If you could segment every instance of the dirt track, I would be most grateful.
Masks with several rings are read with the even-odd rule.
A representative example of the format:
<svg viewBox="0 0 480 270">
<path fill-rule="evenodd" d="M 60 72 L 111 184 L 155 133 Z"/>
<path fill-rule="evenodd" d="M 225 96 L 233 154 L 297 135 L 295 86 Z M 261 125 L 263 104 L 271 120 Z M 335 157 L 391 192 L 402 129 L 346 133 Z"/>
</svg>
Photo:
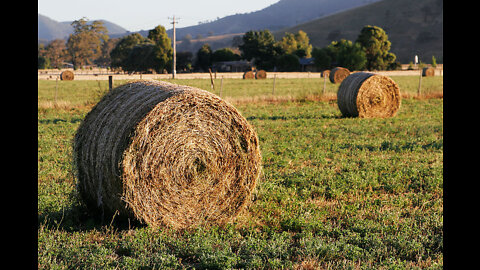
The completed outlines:
<svg viewBox="0 0 480 270">
<path fill-rule="evenodd" d="M 130 75 L 126 74 L 115 74 L 101 71 L 97 73 L 84 71 L 74 71 L 75 75 L 74 80 L 108 80 L 109 75 L 112 75 L 114 80 L 152 79 L 162 79 L 160 80 L 172 79 L 172 74 L 134 74 Z M 267 78 L 273 78 L 276 74 L 276 78 L 320 78 L 321 73 L 317 72 L 267 72 Z M 420 75 L 421 71 L 419 70 L 402 70 L 398 71 L 379 71 L 374 73 L 390 76 L 415 76 Z M 176 79 L 210 79 L 210 74 L 208 73 L 176 73 Z M 51 70 L 47 71 L 38 71 L 38 80 L 54 80 L 60 76 L 61 70 Z M 243 73 L 241 72 L 227 72 L 223 73 L 216 73 L 216 79 L 225 78 L 233 78 L 242 79 Z M 435 69 L 435 76 L 443 76 L 443 69 Z"/>
</svg>

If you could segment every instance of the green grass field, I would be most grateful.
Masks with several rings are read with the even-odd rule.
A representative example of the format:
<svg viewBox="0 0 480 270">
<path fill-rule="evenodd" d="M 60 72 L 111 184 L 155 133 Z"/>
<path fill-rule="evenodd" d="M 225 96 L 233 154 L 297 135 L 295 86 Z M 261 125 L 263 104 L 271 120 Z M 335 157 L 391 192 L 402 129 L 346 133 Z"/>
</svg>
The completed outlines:
<svg viewBox="0 0 480 270">
<path fill-rule="evenodd" d="M 55 100 L 55 81 L 38 81 L 38 268 L 43 269 L 442 269 L 443 259 L 443 77 L 427 77 L 422 79 L 422 98 L 416 98 L 419 77 L 398 76 L 391 78 L 398 83 L 405 97 L 396 117 L 387 119 L 342 118 L 334 98 L 322 99 L 323 79 L 276 79 L 275 97 L 272 93 L 272 78 L 258 82 L 224 78 L 222 96 L 234 104 L 254 127 L 258 134 L 263 160 L 263 174 L 257 186 L 252 204 L 231 224 L 222 228 L 202 228 L 192 231 L 155 230 L 138 224 L 119 223 L 115 219 L 102 221 L 90 216 L 77 196 L 72 168 L 72 139 L 82 119 L 107 90 L 108 81 L 59 81 Z M 175 80 L 179 84 L 186 84 L 210 90 L 210 80 Z M 334 97 L 338 86 L 327 82 L 325 96 Z M 220 80 L 216 79 L 216 93 L 219 94 Z"/>
</svg>

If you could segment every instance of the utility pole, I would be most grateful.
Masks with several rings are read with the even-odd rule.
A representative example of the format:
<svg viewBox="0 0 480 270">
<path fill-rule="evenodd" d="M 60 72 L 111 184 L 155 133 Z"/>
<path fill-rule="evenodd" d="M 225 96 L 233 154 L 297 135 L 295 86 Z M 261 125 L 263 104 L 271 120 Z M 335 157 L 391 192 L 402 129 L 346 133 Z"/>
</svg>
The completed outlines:
<svg viewBox="0 0 480 270">
<path fill-rule="evenodd" d="M 171 24 L 173 24 L 173 61 L 172 74 L 172 78 L 175 79 L 176 73 L 176 30 L 175 26 L 177 22 L 175 19 L 175 16 L 173 16 L 173 20 Z M 170 17 L 169 18 L 170 20 Z"/>
</svg>

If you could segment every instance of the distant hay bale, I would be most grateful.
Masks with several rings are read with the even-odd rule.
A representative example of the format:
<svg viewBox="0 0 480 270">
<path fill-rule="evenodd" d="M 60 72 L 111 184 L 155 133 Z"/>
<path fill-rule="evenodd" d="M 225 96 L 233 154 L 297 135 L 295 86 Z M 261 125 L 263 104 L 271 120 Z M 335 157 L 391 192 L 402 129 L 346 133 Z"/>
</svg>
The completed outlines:
<svg viewBox="0 0 480 270">
<path fill-rule="evenodd" d="M 337 95 L 337 104 L 343 116 L 349 117 L 372 118 L 379 118 L 394 117 L 400 107 L 401 101 L 400 90 L 397 84 L 389 77 L 377 74 L 365 72 L 358 72 L 352 74 L 345 78 L 339 87 Z"/>
<path fill-rule="evenodd" d="M 74 80 L 74 73 L 72 71 L 68 70 L 64 71 L 60 74 L 60 79 L 63 80 L 68 80 L 66 81 Z"/>
<path fill-rule="evenodd" d="M 208 224 L 224 224 L 232 220 L 251 199 L 251 194 L 259 177 L 261 168 L 261 157 L 258 138 L 253 128 L 241 114 L 231 105 L 212 93 L 197 88 L 156 81 L 133 81 L 113 89 L 87 114 L 77 131 L 74 142 L 74 161 L 78 183 L 78 191 L 89 209 L 101 215 L 118 213 L 120 217 L 134 218 L 153 227 L 164 226 L 178 229 L 195 227 Z"/>
<path fill-rule="evenodd" d="M 341 83 L 346 77 L 350 75 L 350 71 L 348 69 L 341 67 L 337 67 L 333 69 L 332 69 L 329 75 L 329 78 L 332 83 Z"/>
<path fill-rule="evenodd" d="M 264 70 L 257 70 L 255 74 L 255 78 L 258 79 L 266 79 L 267 75 L 266 71 Z"/>
<path fill-rule="evenodd" d="M 243 79 L 254 79 L 255 77 L 255 73 L 252 71 L 246 71 L 243 75 Z"/>
<path fill-rule="evenodd" d="M 431 67 L 426 67 L 424 68 L 423 68 L 422 72 L 422 76 L 425 77 L 430 77 L 435 75 L 435 69 Z"/>
<path fill-rule="evenodd" d="M 330 73 L 330 70 L 325 70 L 323 71 L 322 72 L 322 77 L 324 78 L 329 77 Z"/>
</svg>

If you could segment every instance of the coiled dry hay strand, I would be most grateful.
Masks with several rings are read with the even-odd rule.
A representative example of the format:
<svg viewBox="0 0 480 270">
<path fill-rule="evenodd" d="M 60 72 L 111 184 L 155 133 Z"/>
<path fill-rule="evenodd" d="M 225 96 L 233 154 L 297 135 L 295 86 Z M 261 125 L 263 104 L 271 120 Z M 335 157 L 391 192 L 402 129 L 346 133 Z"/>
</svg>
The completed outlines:
<svg viewBox="0 0 480 270">
<path fill-rule="evenodd" d="M 233 219 L 248 202 L 260 173 L 261 157 L 256 133 L 243 116 L 232 106 L 209 92 L 191 87 L 176 85 L 164 82 L 135 82 L 118 87 L 103 98 L 87 116 L 77 132 L 75 147 L 80 192 L 91 207 L 104 209 L 108 213 L 119 211 L 123 216 L 135 218 L 152 226 L 167 226 L 175 228 L 186 228 L 209 224 L 223 224 Z"/>
<path fill-rule="evenodd" d="M 377 74 L 366 72 L 358 72 L 350 75 L 342 82 L 337 93 L 337 104 L 343 116 L 349 117 L 372 118 L 376 117 L 378 118 L 391 117 L 395 116 L 400 107 L 401 101 L 400 90 L 397 84 L 389 77 Z"/>
</svg>

